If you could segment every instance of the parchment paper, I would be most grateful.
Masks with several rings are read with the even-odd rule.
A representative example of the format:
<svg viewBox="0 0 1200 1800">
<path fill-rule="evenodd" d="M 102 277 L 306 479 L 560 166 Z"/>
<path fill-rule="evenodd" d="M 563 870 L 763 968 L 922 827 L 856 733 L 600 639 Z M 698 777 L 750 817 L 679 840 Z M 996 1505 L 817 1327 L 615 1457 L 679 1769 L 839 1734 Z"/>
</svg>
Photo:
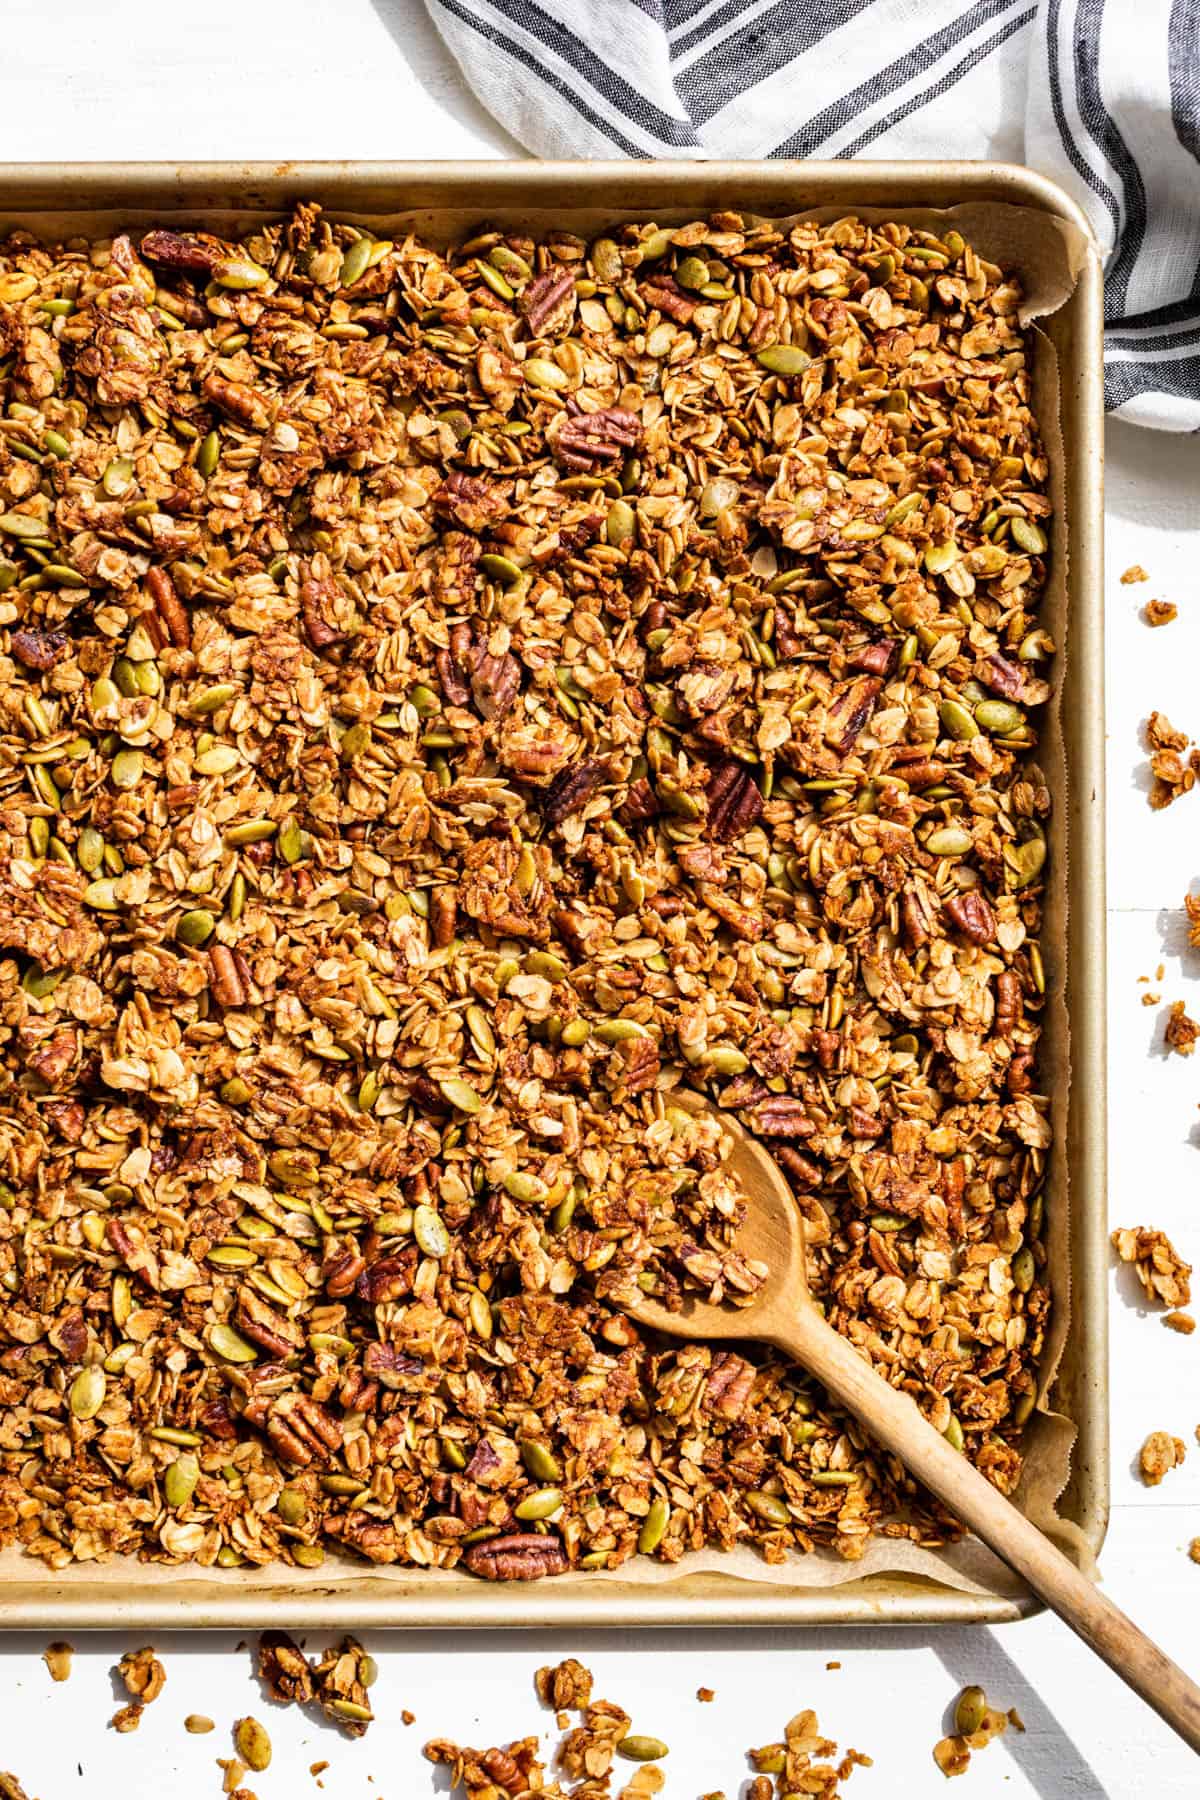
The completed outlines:
<svg viewBox="0 0 1200 1800">
<path fill-rule="evenodd" d="M 1054 1407 L 1053 1386 L 1070 1326 L 1069 1195 L 1066 1124 L 1071 1068 L 1067 1004 L 1067 767 L 1059 696 L 1068 648 L 1068 530 L 1059 373 L 1054 344 L 1044 331 L 1036 330 L 1032 393 L 1051 468 L 1052 554 L 1040 618 L 1057 646 L 1051 674 L 1056 693 L 1040 717 L 1038 758 L 1052 795 L 1042 941 L 1047 981 L 1038 1087 L 1050 1094 L 1053 1135 L 1045 1199 L 1045 1238 L 1052 1310 L 1039 1378 L 1039 1403 L 1026 1429 L 1024 1470 L 1016 1498 L 1023 1511 L 1082 1567 L 1091 1568 L 1091 1553 L 1081 1530 L 1056 1509 L 1069 1477 L 1075 1426 Z M 754 1550 L 694 1552 L 672 1565 L 636 1557 L 613 1574 L 597 1571 L 587 1575 L 588 1585 L 657 1586 L 708 1573 L 797 1591 L 830 1589 L 871 1576 L 921 1577 L 964 1592 L 1016 1596 L 1023 1587 L 988 1549 L 973 1538 L 942 1550 L 925 1550 L 901 1540 L 873 1536 L 860 1560 L 851 1562 L 823 1548 L 768 1566 Z M 787 227 L 803 219 L 829 220 L 844 216 L 911 223 L 939 234 L 954 226 L 983 257 L 1016 270 L 1026 291 L 1022 323 L 1048 319 L 1069 299 L 1089 252 L 1085 235 L 1069 222 L 1034 208 L 979 202 L 946 209 L 824 206 L 775 221 Z M 298 1596 L 362 1581 L 402 1584 L 409 1594 L 436 1584 L 474 1579 L 438 1571 L 368 1568 L 355 1559 L 329 1559 L 320 1569 L 242 1568 L 223 1577 L 240 1587 L 285 1588 Z M 588 233 L 612 227 L 613 213 L 569 205 L 489 208 L 490 218 Z M 392 234 L 405 226 L 442 241 L 480 224 L 481 209 L 436 214 L 340 213 Z M 212 1584 L 223 1571 L 139 1563 L 122 1559 L 122 1583 L 134 1592 L 145 1583 Z M 53 237 L 75 229 L 92 233 L 136 221 L 137 209 L 121 215 L 82 214 L 75 224 L 59 212 L 23 221 Z M 0 1579 L 30 1582 L 34 1566 L 11 1551 L 0 1556 Z M 209 228 L 246 224 L 246 213 L 219 206 L 197 210 Z M 661 225 L 682 224 L 697 216 L 695 210 L 655 206 L 652 215 Z M 69 1570 L 48 1579 L 70 1584 Z"/>
</svg>

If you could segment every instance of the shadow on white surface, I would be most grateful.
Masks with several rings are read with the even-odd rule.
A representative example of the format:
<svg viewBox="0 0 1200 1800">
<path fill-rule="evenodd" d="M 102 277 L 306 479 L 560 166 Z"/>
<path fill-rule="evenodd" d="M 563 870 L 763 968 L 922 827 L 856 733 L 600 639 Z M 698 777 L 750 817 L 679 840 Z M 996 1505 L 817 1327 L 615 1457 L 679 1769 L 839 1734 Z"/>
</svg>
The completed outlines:
<svg viewBox="0 0 1200 1800">
<path fill-rule="evenodd" d="M 436 96 L 440 110 L 467 128 L 494 141 L 496 156 L 527 159 L 527 152 L 479 102 L 463 80 L 457 64 L 431 20 L 421 0 L 370 0 L 372 7 L 422 87 Z M 419 146 L 408 150 L 408 155 L 421 155 Z"/>
</svg>

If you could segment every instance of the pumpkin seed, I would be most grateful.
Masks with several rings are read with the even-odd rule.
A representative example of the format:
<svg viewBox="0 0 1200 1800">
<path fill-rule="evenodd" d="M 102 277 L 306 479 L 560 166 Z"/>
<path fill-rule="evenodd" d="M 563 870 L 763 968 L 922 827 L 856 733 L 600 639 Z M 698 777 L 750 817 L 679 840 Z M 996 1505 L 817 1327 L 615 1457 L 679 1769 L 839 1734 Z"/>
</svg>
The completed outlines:
<svg viewBox="0 0 1200 1800">
<path fill-rule="evenodd" d="M 1028 1246 L 1022 1246 L 1012 1258 L 1011 1269 L 1014 1285 L 1019 1293 L 1028 1293 L 1034 1283 L 1036 1272 L 1036 1266 L 1033 1254 Z"/>
<path fill-rule="evenodd" d="M 236 685 L 229 683 L 218 683 L 212 685 L 191 699 L 185 710 L 192 716 L 206 716 L 214 713 L 236 696 L 240 690 Z"/>
<path fill-rule="evenodd" d="M 747 1496 L 747 1503 L 753 1512 L 767 1523 L 780 1527 L 789 1526 L 792 1522 L 791 1513 L 785 1501 L 777 1495 L 763 1490 L 751 1491 Z"/>
<path fill-rule="evenodd" d="M 562 1470 L 557 1460 L 546 1446 L 535 1440 L 523 1440 L 520 1446 L 520 1452 L 523 1464 L 531 1476 L 540 1481 L 548 1483 L 556 1482 L 561 1479 Z"/>
<path fill-rule="evenodd" d="M 237 1722 L 234 1733 L 235 1747 L 240 1758 L 253 1772 L 261 1773 L 269 1767 L 272 1755 L 271 1739 L 264 1726 L 253 1717 L 244 1717 Z"/>
<path fill-rule="evenodd" d="M 543 1520 L 555 1513 L 562 1505 L 563 1497 L 562 1491 L 556 1487 L 547 1487 L 533 1493 L 517 1504 L 514 1508 L 514 1516 L 523 1522 Z"/>
<path fill-rule="evenodd" d="M 320 1567 L 325 1559 L 325 1551 L 321 1545 L 313 1544 L 299 1544 L 292 1546 L 291 1553 L 293 1560 L 297 1565 L 308 1568 Z"/>
<path fill-rule="evenodd" d="M 371 262 L 373 243 L 369 236 L 365 235 L 356 239 L 347 246 L 342 258 L 338 279 L 341 287 L 346 288 L 354 286 L 366 272 Z"/>
<path fill-rule="evenodd" d="M 446 1226 L 435 1209 L 427 1205 L 418 1205 L 413 1212 L 413 1235 L 418 1246 L 424 1254 L 439 1260 L 447 1255 L 450 1247 L 450 1239 Z"/>
<path fill-rule="evenodd" d="M 628 1734 L 616 1746 L 618 1755 L 627 1760 L 639 1762 L 648 1762 L 660 1760 L 669 1754 L 669 1748 L 664 1741 L 651 1736 Z"/>
<path fill-rule="evenodd" d="M 190 947 L 199 948 L 206 944 L 215 929 L 216 922 L 209 910 L 197 909 L 183 913 L 176 924 L 175 934 L 178 941 Z"/>
<path fill-rule="evenodd" d="M 262 818 L 245 822 L 231 828 L 225 833 L 227 843 L 233 846 L 240 846 L 264 841 L 274 835 L 278 829 L 277 822 L 270 819 Z"/>
<path fill-rule="evenodd" d="M 1019 707 L 1002 700 L 984 700 L 975 708 L 975 720 L 988 734 L 1006 736 L 1021 730 L 1025 723 L 1025 715 Z"/>
<path fill-rule="evenodd" d="M 925 847 L 931 854 L 941 857 L 958 857 L 968 854 L 973 846 L 973 840 L 970 833 L 960 827 L 954 826 L 947 826 L 933 832 L 925 841 Z"/>
<path fill-rule="evenodd" d="M 1022 550 L 1031 555 L 1043 555 L 1047 547 L 1047 540 L 1043 531 L 1032 521 L 1021 515 L 1010 518 L 1009 529 L 1012 539 Z"/>
<path fill-rule="evenodd" d="M 612 503 L 607 514 L 605 530 L 606 541 L 610 546 L 619 547 L 631 541 L 636 536 L 636 511 L 626 500 L 617 500 Z"/>
<path fill-rule="evenodd" d="M 603 1043 L 613 1045 L 636 1038 L 645 1038 L 651 1035 L 647 1027 L 634 1020 L 622 1017 L 602 1022 L 594 1028 L 594 1035 Z"/>
<path fill-rule="evenodd" d="M 969 1736 L 978 1731 L 982 1725 L 987 1708 L 987 1702 L 984 1690 L 976 1684 L 963 1689 L 956 1704 L 954 1717 L 955 1731 L 962 1736 Z"/>
<path fill-rule="evenodd" d="M 651 1554 L 662 1542 L 670 1516 L 670 1505 L 664 1497 L 657 1495 L 652 1502 L 641 1527 L 638 1540 L 638 1551 L 643 1554 Z"/>
<path fill-rule="evenodd" d="M 276 1510 L 285 1523 L 292 1526 L 299 1526 L 307 1515 L 308 1505 L 306 1497 L 300 1489 L 285 1488 L 280 1491 L 276 1504 Z"/>
<path fill-rule="evenodd" d="M 75 1418 L 86 1421 L 95 1417 L 104 1403 L 107 1383 L 104 1371 L 100 1365 L 93 1364 L 82 1369 L 72 1382 L 68 1397 L 70 1411 Z"/>
<path fill-rule="evenodd" d="M 697 292 L 707 284 L 710 278 L 709 266 L 700 258 L 694 255 L 683 258 L 674 271 L 675 280 L 680 287 L 688 291 Z"/>
<path fill-rule="evenodd" d="M 194 1454 L 184 1453 L 175 1459 L 166 1470 L 163 1485 L 166 1502 L 173 1509 L 178 1509 L 191 1503 L 199 1479 L 200 1469 L 198 1460 Z"/>
<path fill-rule="evenodd" d="M 756 361 L 764 368 L 772 373 L 787 377 L 794 377 L 803 373 L 812 362 L 812 358 L 806 351 L 795 345 L 777 343 L 765 346 L 756 353 Z"/>
<path fill-rule="evenodd" d="M 208 1328 L 207 1341 L 211 1349 L 224 1360 L 236 1364 L 243 1364 L 257 1360 L 258 1350 L 229 1325 L 219 1322 Z"/>
</svg>

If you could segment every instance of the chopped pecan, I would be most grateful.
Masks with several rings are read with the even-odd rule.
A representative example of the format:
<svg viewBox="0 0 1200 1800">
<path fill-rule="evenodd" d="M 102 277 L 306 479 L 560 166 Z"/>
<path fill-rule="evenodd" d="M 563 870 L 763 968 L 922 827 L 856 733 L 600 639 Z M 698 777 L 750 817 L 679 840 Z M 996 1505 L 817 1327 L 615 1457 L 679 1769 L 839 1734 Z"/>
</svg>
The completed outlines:
<svg viewBox="0 0 1200 1800">
<path fill-rule="evenodd" d="M 464 1563 L 471 1573 L 484 1579 L 500 1581 L 527 1581 L 564 1573 L 569 1565 L 559 1538 L 546 1535 L 517 1533 L 489 1539 L 471 1546 L 464 1555 Z"/>
<path fill-rule="evenodd" d="M 216 945 L 209 949 L 209 959 L 211 967 L 211 990 L 220 1007 L 232 1009 L 239 1008 L 245 1004 L 246 992 L 233 950 L 224 945 Z"/>
<path fill-rule="evenodd" d="M 558 459 L 565 468 L 584 472 L 615 461 L 635 447 L 641 438 L 641 423 L 637 415 L 622 407 L 610 407 L 591 413 L 580 412 L 567 416 L 553 441 L 553 448 Z"/>
<path fill-rule="evenodd" d="M 816 1127 L 808 1115 L 804 1102 L 797 1097 L 785 1095 L 770 1095 L 751 1108 L 748 1115 L 752 1128 L 764 1137 L 805 1138 L 814 1134 Z"/>
<path fill-rule="evenodd" d="M 551 269 L 534 278 L 523 290 L 518 301 L 518 309 L 524 316 L 531 336 L 560 336 L 569 329 L 574 316 L 576 300 L 575 278 L 569 269 Z"/>
<path fill-rule="evenodd" d="M 336 622 L 336 611 L 342 601 L 341 591 L 332 574 L 320 574 L 310 569 L 302 583 L 300 593 L 302 617 L 306 634 L 312 647 L 318 651 L 331 645 L 345 640 L 347 634 Z"/>
<path fill-rule="evenodd" d="M 716 765 L 705 790 L 708 806 L 706 829 L 709 836 L 720 842 L 729 842 L 740 837 L 757 823 L 763 812 L 763 802 L 761 792 L 749 771 L 741 763 L 731 760 Z"/>
<path fill-rule="evenodd" d="M 980 682 L 991 690 L 1010 700 L 1017 701 L 1021 699 L 1025 688 L 1025 676 L 1022 668 L 997 653 L 985 658 L 978 668 L 977 677 Z"/>
<path fill-rule="evenodd" d="M 1023 1007 L 1019 977 L 1012 970 L 1004 970 L 997 974 L 995 981 L 996 996 L 995 1001 L 994 1027 L 997 1035 L 1003 1038 L 1009 1037 L 1021 1016 Z"/>
<path fill-rule="evenodd" d="M 503 516 L 509 505 L 501 486 L 485 476 L 469 475 L 462 471 L 455 471 L 449 474 L 433 495 L 434 509 L 444 516 L 450 517 L 467 530 L 478 533 Z"/>
<path fill-rule="evenodd" d="M 639 776 L 630 784 L 624 801 L 618 811 L 618 819 L 625 825 L 644 823 L 658 816 L 659 805 L 657 796 L 647 777 Z"/>
<path fill-rule="evenodd" d="M 40 672 L 50 670 L 68 654 L 69 641 L 65 632 L 34 626 L 15 628 L 11 633 L 10 646 L 13 657 L 26 668 Z"/>
<path fill-rule="evenodd" d="M 905 886 L 900 898 L 900 916 L 902 933 L 905 945 L 912 952 L 929 942 L 932 935 L 936 916 L 930 895 L 921 883 L 911 882 Z"/>
<path fill-rule="evenodd" d="M 639 289 L 642 298 L 648 307 L 654 308 L 680 323 L 685 324 L 689 322 L 696 310 L 697 302 L 684 292 L 670 275 L 660 273 L 642 282 Z"/>
<path fill-rule="evenodd" d="M 872 715 L 882 683 L 878 677 L 864 676 L 853 681 L 839 695 L 827 713 L 824 733 L 826 741 L 842 755 L 846 755 L 851 749 Z"/>
<path fill-rule="evenodd" d="M 262 1346 L 272 1357 L 285 1358 L 301 1349 L 305 1340 L 302 1332 L 285 1317 L 274 1309 L 259 1295 L 247 1286 L 243 1286 L 238 1296 L 237 1322 L 244 1334 Z"/>
<path fill-rule="evenodd" d="M 270 409 L 263 396 L 247 385 L 213 372 L 203 381 L 203 392 L 210 402 L 241 424 L 253 430 L 264 431 L 270 421 Z"/>
<path fill-rule="evenodd" d="M 148 261 L 173 270 L 208 277 L 216 265 L 227 257 L 228 249 L 222 242 L 205 234 L 179 233 L 162 229 L 148 231 L 141 239 L 140 248 L 142 256 Z"/>
<path fill-rule="evenodd" d="M 258 1675 L 265 1683 L 273 1699 L 285 1703 L 307 1704 L 313 1699 L 313 1684 L 310 1666 L 294 1640 L 283 1631 L 266 1631 L 260 1637 L 258 1647 Z"/>
<path fill-rule="evenodd" d="M 190 643 L 191 636 L 189 616 L 179 597 L 168 571 L 153 565 L 146 573 L 146 587 L 170 643 L 176 647 L 186 648 Z"/>
<path fill-rule="evenodd" d="M 742 1417 L 750 1400 L 756 1373 L 754 1365 L 735 1353 L 715 1349 L 705 1391 L 703 1404 L 706 1411 L 727 1420 L 735 1420 Z"/>
<path fill-rule="evenodd" d="M 477 660 L 471 678 L 471 692 L 478 710 L 485 720 L 492 721 L 503 717 L 511 710 L 520 690 L 520 667 L 512 653 L 495 656 L 483 649 Z"/>
<path fill-rule="evenodd" d="M 377 1258 L 358 1277 L 356 1288 L 358 1296 L 370 1304 L 383 1304 L 404 1297 L 411 1292 L 417 1258 L 415 1246 L 409 1246 L 396 1254 Z"/>
<path fill-rule="evenodd" d="M 847 667 L 865 671 L 870 674 L 885 677 L 891 674 L 899 657 L 900 643 L 893 639 L 886 639 L 858 646 L 846 654 Z"/>
<path fill-rule="evenodd" d="M 454 886 L 440 885 L 433 889 L 430 898 L 429 922 L 432 942 L 438 948 L 444 948 L 452 942 L 455 934 L 457 919 L 457 894 Z"/>
</svg>

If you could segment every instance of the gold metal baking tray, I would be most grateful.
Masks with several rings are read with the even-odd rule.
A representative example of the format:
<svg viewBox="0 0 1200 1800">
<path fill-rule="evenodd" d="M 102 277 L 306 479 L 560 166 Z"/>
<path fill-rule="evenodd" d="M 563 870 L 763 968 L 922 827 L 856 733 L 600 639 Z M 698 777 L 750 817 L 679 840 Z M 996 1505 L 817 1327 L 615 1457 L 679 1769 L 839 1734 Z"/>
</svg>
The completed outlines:
<svg viewBox="0 0 1200 1800">
<path fill-rule="evenodd" d="M 1071 1478 L 1058 1506 L 1080 1544 L 1098 1552 L 1107 1522 L 1105 951 L 1103 741 L 1101 273 L 1085 221 L 1072 201 L 1051 183 L 1019 167 L 978 163 L 584 163 L 281 163 L 276 164 L 0 165 L 0 235 L 21 224 L 62 236 L 172 219 L 222 229 L 278 214 L 297 198 L 316 198 L 331 212 L 372 222 L 401 215 L 412 228 L 438 236 L 485 219 L 571 225 L 576 217 L 683 219 L 713 208 L 785 215 L 817 207 L 911 209 L 999 203 L 1061 220 L 1077 246 L 1074 290 L 1042 327 L 1057 359 L 1061 396 L 1061 507 L 1054 552 L 1069 563 L 1069 645 L 1058 664 L 1067 776 L 1058 779 L 1051 838 L 1054 857 L 1068 870 L 1069 910 L 1056 953 L 1065 980 L 1072 1077 L 1056 1100 L 1056 1155 L 1069 1167 L 1071 1323 L 1051 1403 L 1076 1426 Z M 457 1572 L 415 1573 L 332 1561 L 319 1570 L 200 1571 L 117 1560 L 54 1571 L 11 1551 L 0 1557 L 0 1621 L 10 1628 L 218 1627 L 487 1626 L 959 1623 L 1002 1622 L 1039 1609 L 1030 1595 L 999 1584 L 974 1593 L 922 1577 L 891 1575 L 806 1587 L 804 1559 L 796 1559 L 794 1584 L 769 1585 L 717 1573 L 685 1572 L 651 1583 L 576 1575 L 533 1584 L 492 1585 Z"/>
</svg>

